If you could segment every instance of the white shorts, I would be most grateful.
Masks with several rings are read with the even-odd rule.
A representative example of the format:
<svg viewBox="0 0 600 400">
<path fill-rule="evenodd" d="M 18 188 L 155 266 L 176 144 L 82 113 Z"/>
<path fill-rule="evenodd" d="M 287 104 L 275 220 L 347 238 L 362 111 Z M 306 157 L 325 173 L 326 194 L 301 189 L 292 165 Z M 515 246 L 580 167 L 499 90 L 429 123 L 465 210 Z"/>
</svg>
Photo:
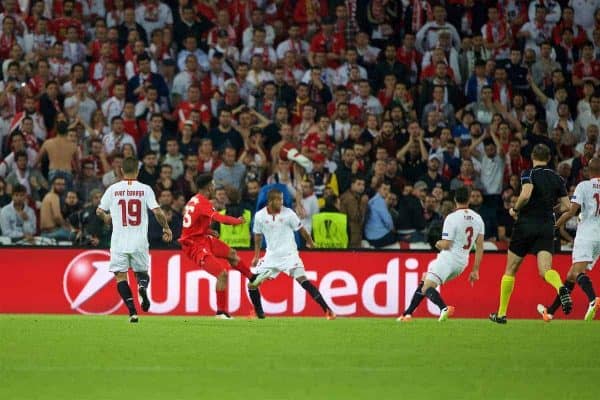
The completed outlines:
<svg viewBox="0 0 600 400">
<path fill-rule="evenodd" d="M 452 257 L 448 257 L 446 254 L 440 253 L 429 265 L 425 278 L 434 282 L 440 285 L 460 275 L 466 269 L 466 264 Z"/>
<path fill-rule="evenodd" d="M 584 238 L 580 235 L 576 235 L 574 242 L 572 253 L 572 263 L 588 262 L 589 263 L 587 267 L 588 270 L 592 270 L 595 264 L 598 260 L 600 256 L 600 240 L 588 240 Z"/>
<path fill-rule="evenodd" d="M 142 251 L 129 253 L 111 252 L 110 255 L 110 262 L 109 271 L 114 273 L 121 272 L 127 272 L 130 266 L 135 272 L 147 272 L 149 268 L 149 252 L 147 251 Z"/>
<path fill-rule="evenodd" d="M 299 255 L 292 255 L 283 257 L 275 256 L 266 256 L 260 259 L 255 272 L 259 274 L 266 271 L 270 272 L 267 279 L 273 279 L 278 276 L 280 272 L 282 272 L 294 279 L 306 275 L 303 263 Z"/>
</svg>

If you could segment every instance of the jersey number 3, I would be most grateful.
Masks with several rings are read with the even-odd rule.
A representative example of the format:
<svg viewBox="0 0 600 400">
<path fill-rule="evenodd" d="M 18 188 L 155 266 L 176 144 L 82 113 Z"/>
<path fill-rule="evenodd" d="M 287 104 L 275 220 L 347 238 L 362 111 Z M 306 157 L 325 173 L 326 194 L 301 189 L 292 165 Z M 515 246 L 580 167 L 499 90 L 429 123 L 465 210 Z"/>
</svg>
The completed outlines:
<svg viewBox="0 0 600 400">
<path fill-rule="evenodd" d="M 123 227 L 132 226 L 137 226 L 141 224 L 141 209 L 142 211 L 141 202 L 139 199 L 132 199 L 128 200 L 122 199 L 118 201 L 118 205 L 121 207 L 122 225 Z"/>
<path fill-rule="evenodd" d="M 465 229 L 465 233 L 467 238 L 467 243 L 463 248 L 464 250 L 468 250 L 471 248 L 472 244 L 472 240 L 474 231 L 473 232 L 473 227 L 468 227 Z"/>
</svg>

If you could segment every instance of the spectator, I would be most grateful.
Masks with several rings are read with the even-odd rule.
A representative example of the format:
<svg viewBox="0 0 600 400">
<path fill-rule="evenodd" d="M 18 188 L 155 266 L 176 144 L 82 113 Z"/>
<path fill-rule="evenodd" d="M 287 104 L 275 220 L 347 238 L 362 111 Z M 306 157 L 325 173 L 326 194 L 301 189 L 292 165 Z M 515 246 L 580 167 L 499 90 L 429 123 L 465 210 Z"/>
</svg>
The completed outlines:
<svg viewBox="0 0 600 400">
<path fill-rule="evenodd" d="M 106 172 L 103 176 L 102 179 L 103 186 L 107 188 L 114 183 L 119 182 L 123 177 L 122 172 L 122 168 L 123 154 L 115 154 L 112 158 L 111 166 L 111 170 Z"/>
<path fill-rule="evenodd" d="M 425 144 L 423 135 L 425 134 L 416 122 L 411 122 L 408 127 L 409 140 L 397 154 L 397 158 L 402 166 L 406 180 L 410 182 L 414 182 L 427 171 L 427 167 L 428 153 Z"/>
<path fill-rule="evenodd" d="M 138 180 L 142 183 L 146 184 L 152 188 L 155 186 L 159 177 L 158 160 L 157 154 L 152 150 L 147 150 L 143 155 L 142 162 L 142 166 L 139 171 L 138 176 Z"/>
<path fill-rule="evenodd" d="M 11 238 L 12 242 L 17 242 L 23 240 L 31 243 L 36 233 L 36 217 L 34 211 L 26 204 L 27 194 L 27 190 L 23 185 L 17 184 L 12 188 L 12 201 L 8 204 L 2 207 L 0 214 L 0 230 L 2 235 Z"/>
<path fill-rule="evenodd" d="M 51 189 L 44 197 L 42 201 L 40 213 L 40 222 L 41 236 L 44 237 L 59 240 L 72 240 L 72 236 L 69 225 L 62 215 L 61 204 L 61 197 L 65 191 L 65 179 L 60 176 L 56 176 L 51 182 Z"/>
<path fill-rule="evenodd" d="M 184 160 L 185 169 L 183 174 L 177 182 L 177 186 L 179 191 L 183 193 L 187 200 L 196 194 L 197 187 L 196 189 L 195 179 L 199 172 L 198 163 L 198 156 L 195 154 L 188 154 Z"/>
<path fill-rule="evenodd" d="M 86 160 L 82 162 L 82 172 L 80 177 L 76 180 L 75 185 L 76 192 L 79 198 L 83 204 L 87 204 L 91 199 L 92 191 L 97 190 L 102 191 L 104 188 L 101 179 L 97 175 L 94 169 L 94 163 L 90 160 Z"/>
<path fill-rule="evenodd" d="M 497 240 L 500 242 L 509 243 L 512 233 L 513 226 L 515 221 L 513 217 L 509 214 L 509 210 L 516 204 L 517 197 L 513 194 L 512 190 L 505 190 L 502 196 L 503 198 L 503 206 L 498 210 L 498 214 L 497 218 L 498 224 Z"/>
<path fill-rule="evenodd" d="M 440 158 L 434 155 L 430 155 L 428 158 L 427 167 L 427 171 L 424 175 L 419 178 L 419 182 L 420 181 L 426 182 L 428 191 L 432 191 L 436 187 L 441 187 L 444 191 L 448 191 L 450 186 L 448 180 L 443 176 L 439 172 L 441 167 Z"/>
<path fill-rule="evenodd" d="M 480 143 L 484 143 L 485 154 L 479 154 L 479 160 L 481 163 L 481 184 L 487 201 L 491 202 L 495 206 L 499 204 L 501 191 L 503 186 L 503 179 L 505 167 L 504 151 L 496 134 L 492 132 L 491 138 L 486 135 L 482 135 L 479 139 L 475 140 L 471 146 L 473 150 Z"/>
<path fill-rule="evenodd" d="M 351 186 L 344 192 L 340 198 L 340 212 L 347 215 L 349 234 L 349 248 L 362 248 L 363 229 L 369 201 L 368 195 L 364 194 L 365 188 L 365 179 L 359 176 L 355 175 L 351 179 Z"/>
<path fill-rule="evenodd" d="M 256 180 L 250 180 L 246 182 L 245 187 L 242 193 L 241 207 L 242 207 L 251 211 L 253 216 L 255 212 L 257 207 L 258 196 L 261 188 L 259 182 Z"/>
<path fill-rule="evenodd" d="M 42 159 L 47 156 L 49 163 L 48 180 L 52 182 L 55 177 L 63 177 L 66 183 L 67 188 L 71 188 L 73 184 L 73 165 L 78 166 L 80 161 L 77 145 L 71 141 L 67 136 L 68 132 L 75 133 L 75 130 L 63 131 L 62 129 L 57 132 L 57 136 L 44 142 L 38 155 L 35 165 L 40 165 Z"/>
<path fill-rule="evenodd" d="M 4 207 L 5 206 L 11 202 L 11 196 L 7 191 L 6 183 L 4 179 L 0 176 L 0 208 Z"/>
<path fill-rule="evenodd" d="M 210 131 L 209 136 L 215 149 L 221 151 L 226 147 L 233 147 L 238 154 L 244 146 L 244 142 L 242 136 L 232 127 L 231 120 L 232 115 L 230 110 L 222 109 L 219 113 L 218 119 L 219 121 L 218 126 Z"/>
<path fill-rule="evenodd" d="M 485 240 L 495 241 L 498 233 L 497 220 L 497 207 L 491 207 L 484 204 L 484 198 L 481 190 L 474 187 L 471 191 L 469 202 L 469 208 L 477 212 L 482 218 L 485 224 Z"/>
<path fill-rule="evenodd" d="M 123 120 L 122 117 L 114 117 L 111 121 L 111 132 L 107 135 L 103 137 L 103 141 L 104 149 L 108 156 L 113 156 L 117 153 L 122 152 L 125 144 L 130 144 L 136 151 L 136 146 L 135 141 L 131 135 L 125 133 Z"/>
<path fill-rule="evenodd" d="M 90 203 L 80 212 L 79 219 L 82 229 L 79 238 L 80 244 L 101 247 L 107 247 L 110 243 L 110 226 L 105 224 L 101 218 L 97 216 L 96 211 L 100 203 L 102 195 L 102 190 L 96 189 L 92 189 L 89 195 Z M 151 212 L 149 215 L 153 215 Z"/>
<path fill-rule="evenodd" d="M 426 226 L 425 216 L 423 204 L 426 197 L 427 184 L 422 181 L 418 181 L 412 186 L 409 185 L 405 186 L 403 195 L 399 200 L 398 210 L 400 214 L 398 230 L 400 240 L 411 243 L 423 241 L 425 239 L 423 232 Z"/>
<path fill-rule="evenodd" d="M 25 187 L 27 195 L 35 202 L 39 202 L 47 191 L 48 189 L 48 183 L 39 170 L 28 167 L 28 158 L 26 153 L 22 151 L 15 153 L 16 169 L 9 174 L 6 179 L 6 184 L 13 188 L 19 185 Z"/>
<path fill-rule="evenodd" d="M 366 238 L 370 245 L 376 248 L 380 248 L 397 243 L 398 239 L 393 222 L 392 217 L 389 211 L 385 200 L 390 192 L 390 186 L 382 181 L 377 188 L 377 193 L 368 201 L 368 208 L 364 231 Z"/>
<path fill-rule="evenodd" d="M 314 182 L 310 180 L 306 180 L 301 183 L 302 196 L 302 200 L 301 200 L 304 211 L 305 211 L 304 216 L 301 220 L 303 225 L 307 231 L 307 232 L 312 233 L 312 224 L 313 216 L 319 213 L 319 203 L 316 194 L 314 190 Z"/>
<path fill-rule="evenodd" d="M 172 191 L 167 189 L 162 189 L 158 194 L 158 202 L 166 218 L 172 232 L 179 237 L 181 233 L 183 221 L 182 214 L 173 209 L 174 198 Z M 162 239 L 163 232 L 161 227 L 153 213 L 149 213 L 148 239 L 151 248 L 175 248 L 177 245 L 173 243 L 165 243 Z"/>
<path fill-rule="evenodd" d="M 0 163 L 0 177 L 5 177 L 16 169 L 16 163 L 15 154 L 18 152 L 24 152 L 27 154 L 28 166 L 34 168 L 37 156 L 37 152 L 31 148 L 26 146 L 23 134 L 18 131 L 14 131 L 8 138 L 11 144 L 11 148 L 12 152 L 5 157 Z"/>
<path fill-rule="evenodd" d="M 467 186 L 479 189 L 483 186 L 482 185 L 480 178 L 475 174 L 475 170 L 473 165 L 473 161 L 468 159 L 463 159 L 461 163 L 459 175 L 454 178 L 450 183 L 450 190 L 453 191 L 460 187 Z"/>
<path fill-rule="evenodd" d="M 214 172 L 213 176 L 216 184 L 218 185 L 229 186 L 239 191 L 241 191 L 246 171 L 245 165 L 236 160 L 236 150 L 232 147 L 226 147 L 222 153 L 223 162 Z"/>
<path fill-rule="evenodd" d="M 166 141 L 166 153 L 162 160 L 162 165 L 170 165 L 172 169 L 172 179 L 177 180 L 183 173 L 184 168 L 183 163 L 183 157 L 179 150 L 179 145 L 177 139 L 173 137 L 169 137 Z"/>
<path fill-rule="evenodd" d="M 112 90 L 113 95 L 107 100 L 102 104 L 102 112 L 107 121 L 110 121 L 111 127 L 114 129 L 113 123 L 116 117 L 120 117 L 123 112 L 123 108 L 125 107 L 125 84 L 120 82 L 116 82 Z M 111 152 L 107 150 L 108 154 Z"/>
</svg>

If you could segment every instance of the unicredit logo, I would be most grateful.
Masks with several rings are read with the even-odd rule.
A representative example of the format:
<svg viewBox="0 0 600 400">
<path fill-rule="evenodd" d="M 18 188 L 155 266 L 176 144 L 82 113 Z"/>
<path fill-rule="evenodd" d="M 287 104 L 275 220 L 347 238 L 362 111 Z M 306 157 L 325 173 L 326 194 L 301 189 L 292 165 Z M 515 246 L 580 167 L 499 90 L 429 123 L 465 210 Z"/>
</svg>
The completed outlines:
<svg viewBox="0 0 600 400">
<path fill-rule="evenodd" d="M 121 307 L 122 301 L 115 289 L 114 282 L 114 274 L 109 271 L 110 252 L 101 250 L 91 250 L 82 252 L 71 261 L 64 272 L 63 281 L 63 288 L 65 296 L 71 306 L 71 309 L 83 314 L 109 314 L 113 313 Z"/>
</svg>

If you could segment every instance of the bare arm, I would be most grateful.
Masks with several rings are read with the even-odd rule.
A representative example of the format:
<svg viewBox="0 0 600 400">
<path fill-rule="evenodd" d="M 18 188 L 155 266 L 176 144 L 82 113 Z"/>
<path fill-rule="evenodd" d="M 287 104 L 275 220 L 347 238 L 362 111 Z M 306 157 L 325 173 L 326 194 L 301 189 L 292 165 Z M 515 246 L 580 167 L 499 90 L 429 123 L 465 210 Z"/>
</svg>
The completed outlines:
<svg viewBox="0 0 600 400">
<path fill-rule="evenodd" d="M 256 234 L 255 232 L 254 237 L 254 257 L 252 261 L 251 266 L 255 267 L 257 265 L 259 258 L 260 260 L 260 255 L 262 243 L 262 234 Z"/>
<path fill-rule="evenodd" d="M 548 100 L 548 98 L 538 86 L 532 78 L 530 74 L 527 75 L 527 80 L 531 87 L 534 93 L 539 100 L 542 105 L 545 106 Z"/>
<path fill-rule="evenodd" d="M 301 227 L 299 231 L 301 235 L 305 241 L 308 248 L 313 248 L 316 246 L 315 245 L 310 234 L 308 232 L 304 227 Z"/>
<path fill-rule="evenodd" d="M 396 156 L 400 163 L 404 163 L 405 161 L 406 154 L 409 150 L 410 146 L 412 143 L 412 136 L 407 143 L 399 150 Z"/>
<path fill-rule="evenodd" d="M 442 239 L 437 241 L 435 247 L 439 250 L 449 250 L 452 245 L 453 241 L 452 240 Z"/>
<path fill-rule="evenodd" d="M 161 208 L 156 208 L 152 210 L 154 214 L 159 224 L 160 224 L 163 229 L 163 241 L 168 242 L 172 241 L 172 233 L 168 224 L 168 221 Z"/>
<path fill-rule="evenodd" d="M 527 204 L 532 194 L 534 185 L 530 183 L 525 183 L 522 187 L 522 188 L 521 192 L 513 209 L 511 210 L 517 213 Z"/>
<path fill-rule="evenodd" d="M 570 207 L 567 212 L 561 215 L 561 217 L 557 220 L 556 224 L 555 224 L 557 228 L 562 228 L 569 219 L 576 215 L 580 208 L 580 205 L 576 203 L 571 203 Z M 562 207 L 562 200 L 561 202 L 561 209 Z"/>
<path fill-rule="evenodd" d="M 479 279 L 479 271 L 483 255 L 484 247 L 483 248 L 484 239 L 484 235 L 480 234 L 476 240 L 476 245 L 475 258 L 471 273 L 470 272 L 469 280 L 472 284 Z"/>
<path fill-rule="evenodd" d="M 110 214 L 108 213 L 104 210 L 98 207 L 96 210 L 96 215 L 101 218 L 104 222 L 106 224 L 110 224 L 111 220 Z"/>
</svg>

